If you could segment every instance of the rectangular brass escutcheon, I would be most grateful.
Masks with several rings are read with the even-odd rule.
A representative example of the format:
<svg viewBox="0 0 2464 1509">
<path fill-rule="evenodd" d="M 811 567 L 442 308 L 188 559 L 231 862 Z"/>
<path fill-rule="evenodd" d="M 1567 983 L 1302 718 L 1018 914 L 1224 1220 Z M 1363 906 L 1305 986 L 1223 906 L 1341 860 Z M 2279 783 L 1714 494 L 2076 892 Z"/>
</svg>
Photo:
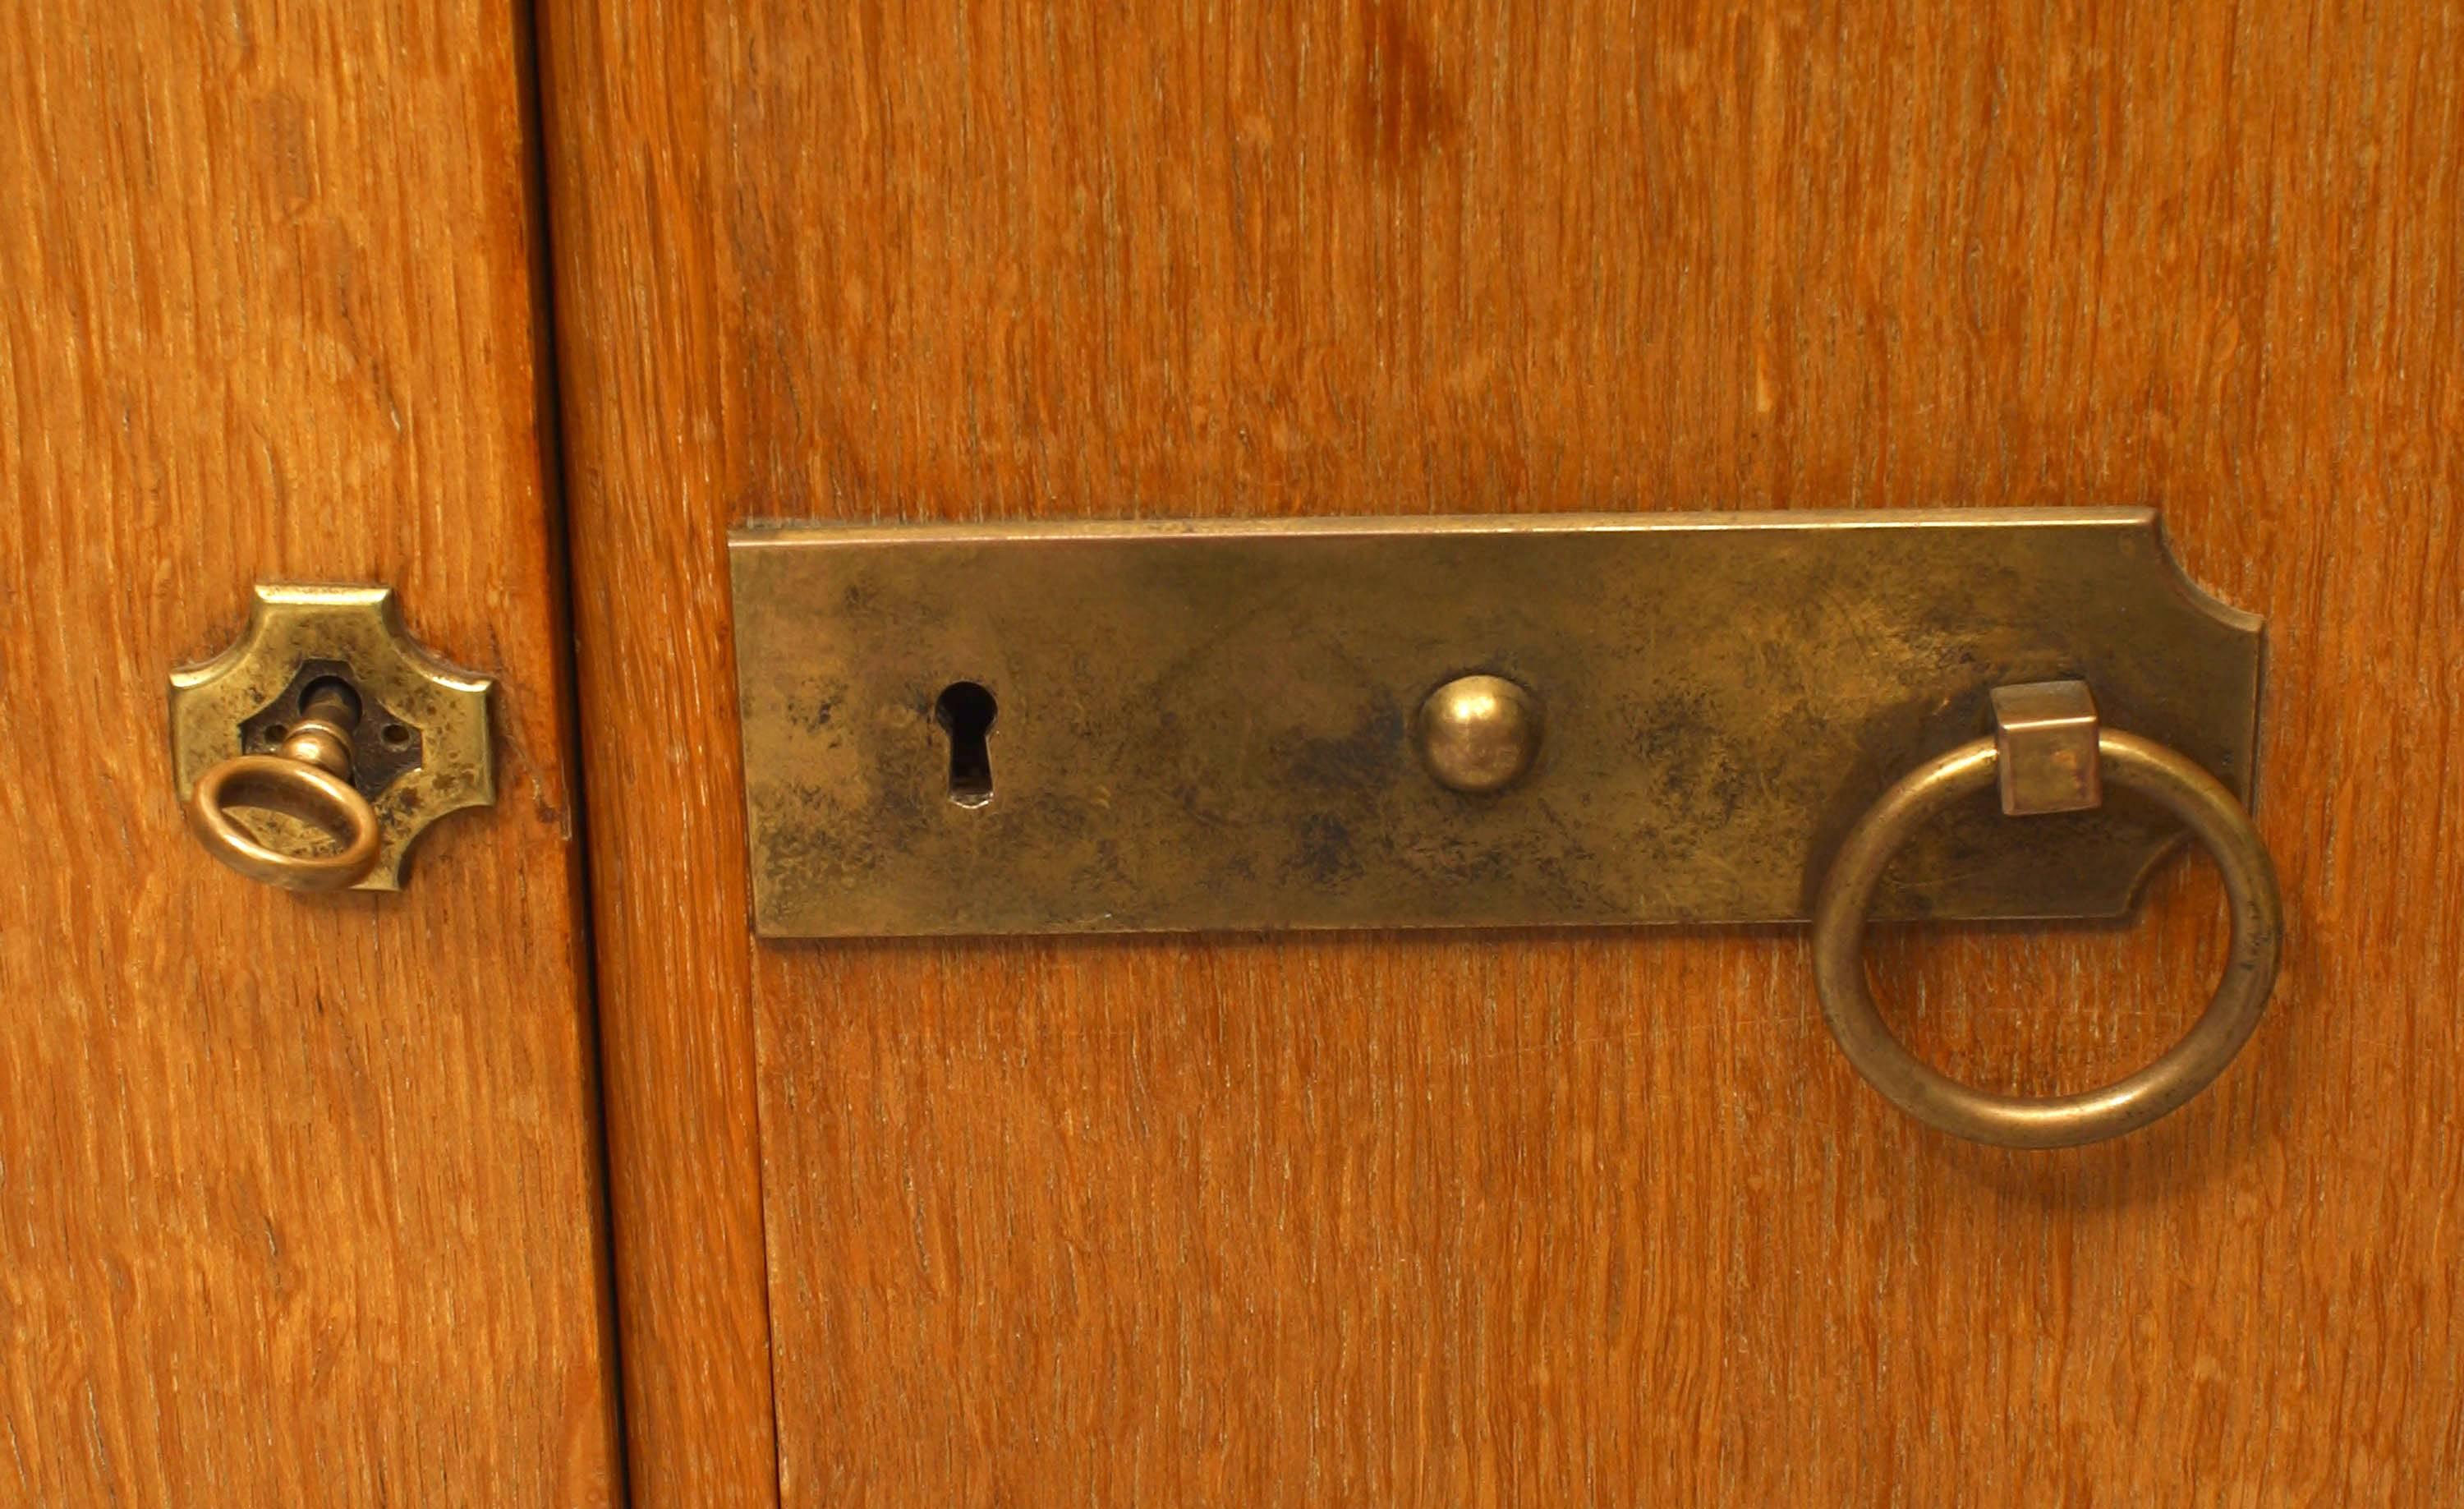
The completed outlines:
<svg viewBox="0 0 2464 1509">
<path fill-rule="evenodd" d="M 2083 680 L 2103 723 L 2172 745 L 2248 798 L 2259 679 L 2260 622 L 2198 591 L 2171 561 L 2151 510 L 1943 511 L 743 528 L 730 544 L 756 925 L 764 937 L 810 937 L 1772 921 L 1804 919 L 1824 863 L 1863 809 L 1911 766 L 1988 732 L 1994 687 Z M 1989 792 L 1911 842 L 1876 901 L 1876 916 L 2010 919 L 2118 915 L 2178 831 L 2168 817 L 2122 793 L 2094 810 L 2006 823 Z"/>
</svg>

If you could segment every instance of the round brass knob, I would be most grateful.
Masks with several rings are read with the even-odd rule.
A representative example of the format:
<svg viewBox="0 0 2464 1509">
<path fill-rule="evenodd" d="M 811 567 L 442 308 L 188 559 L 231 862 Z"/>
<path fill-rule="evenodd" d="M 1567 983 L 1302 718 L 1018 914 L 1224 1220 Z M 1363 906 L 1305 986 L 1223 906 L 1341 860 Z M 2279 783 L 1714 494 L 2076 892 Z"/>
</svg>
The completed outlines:
<svg viewBox="0 0 2464 1509">
<path fill-rule="evenodd" d="M 214 858 L 250 878 L 294 890 L 321 891 L 347 889 L 373 871 L 382 850 L 382 828 L 372 805 L 351 784 L 350 728 L 359 716 L 355 699 L 340 685 L 311 690 L 300 721 L 293 726 L 275 754 L 241 754 L 209 766 L 199 778 L 184 810 L 191 830 Z M 233 817 L 233 810 L 275 810 L 318 829 L 340 845 L 336 852 L 300 855 L 271 849 Z"/>
<path fill-rule="evenodd" d="M 1460 677 L 1439 687 L 1423 701 L 1417 721 L 1417 738 L 1424 763 L 1438 782 L 1456 791 L 1478 794 L 1499 791 L 1523 776 L 1537 753 L 1541 730 L 1540 709 L 1535 699 L 1516 682 L 1490 674 Z"/>
<path fill-rule="evenodd" d="M 2185 1037 L 2148 1066 L 2100 1089 L 2049 1098 L 2007 1097 L 1960 1084 L 1914 1058 L 1883 1024 L 1867 987 L 1861 946 L 1868 906 L 1890 858 L 1913 829 L 1961 797 L 1995 783 L 1999 755 L 1992 738 L 1974 741 L 1917 767 L 1884 793 L 1853 830 L 1823 881 L 1816 902 L 1814 939 L 1817 988 L 1827 1025 L 1860 1075 L 1902 1109 L 1931 1126 L 1981 1143 L 2029 1149 L 2072 1146 L 2119 1136 L 2148 1124 L 2187 1102 L 2217 1076 L 2255 1030 L 2277 975 L 2282 908 L 2272 860 L 2247 813 L 2231 792 L 2199 766 L 2165 745 L 2105 728 L 2096 738 L 2102 781 L 2135 790 L 2166 806 L 2210 849 L 2223 876 L 2232 917 L 2232 953 L 2209 1006 Z"/>
</svg>

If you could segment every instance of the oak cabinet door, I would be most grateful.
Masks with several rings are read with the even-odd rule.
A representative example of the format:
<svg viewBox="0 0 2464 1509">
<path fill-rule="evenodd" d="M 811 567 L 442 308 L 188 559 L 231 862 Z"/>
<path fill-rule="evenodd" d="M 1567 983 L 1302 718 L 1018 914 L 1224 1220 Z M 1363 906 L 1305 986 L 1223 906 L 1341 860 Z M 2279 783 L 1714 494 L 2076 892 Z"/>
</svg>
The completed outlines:
<svg viewBox="0 0 2464 1509">
<path fill-rule="evenodd" d="M 12 1505 L 609 1504 L 621 1495 L 603 1195 L 547 399 L 527 48 L 509 11 L 478 4 L 158 7 L 47 0 L 0 7 L 0 1501 Z M 428 834 L 404 893 L 296 897 L 219 869 L 184 830 L 164 737 L 166 675 L 237 639 L 257 581 L 386 583 L 398 590 L 413 632 L 441 655 L 494 676 L 504 800 Z"/>
<path fill-rule="evenodd" d="M 2456 15 L 2421 5 L 913 5 L 548 0 L 540 28 L 632 1482 L 644 1503 L 2407 1502 L 2452 1498 L 2464 1448 L 2457 961 L 2464 958 L 2464 392 Z M 2271 1015 L 2220 1084 L 2153 1130 L 2067 1153 L 1994 1152 L 1925 1132 L 1863 1087 L 1826 1036 L 1796 931 L 759 944 L 751 935 L 723 537 L 737 522 L 1950 504 L 2154 502 L 2191 575 L 2271 623 L 2256 815 L 2282 874 L 2289 939 Z M 1878 931 L 1874 978 L 1919 1053 L 1970 1082 L 2033 1094 L 2097 1084 L 2154 1056 L 2200 1010 L 2227 937 L 2212 873 L 2188 859 L 2164 871 L 2128 926 Z"/>
</svg>

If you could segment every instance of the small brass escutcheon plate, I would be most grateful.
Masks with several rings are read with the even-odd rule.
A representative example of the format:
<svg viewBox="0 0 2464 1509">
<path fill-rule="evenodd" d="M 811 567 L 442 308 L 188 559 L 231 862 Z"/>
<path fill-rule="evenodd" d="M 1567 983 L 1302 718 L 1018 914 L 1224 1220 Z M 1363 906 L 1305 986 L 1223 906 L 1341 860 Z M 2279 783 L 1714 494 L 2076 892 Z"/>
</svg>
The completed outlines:
<svg viewBox="0 0 2464 1509">
<path fill-rule="evenodd" d="M 1855 820 L 1902 771 L 1986 732 L 1993 687 L 2078 678 L 2107 723 L 2174 747 L 2249 799 L 2260 670 L 2260 621 L 2197 590 L 2170 559 L 2152 510 L 1947 511 L 743 528 L 730 542 L 757 929 L 770 938 L 1780 921 L 1806 919 L 1823 868 Z M 2118 916 L 2180 829 L 2153 805 L 2122 792 L 2095 810 L 2008 821 L 1987 792 L 1911 841 L 1876 896 L 1874 916 L 2014 919 Z M 1435 692 L 1473 677 L 1502 677 L 1529 697 L 1510 711 L 1521 766 L 1496 790 L 1449 788 L 1434 772 L 1415 727 Z"/>
<path fill-rule="evenodd" d="M 205 662 L 174 671 L 169 691 L 171 748 L 175 792 L 185 804 L 209 767 L 236 755 L 272 753 L 287 726 L 300 720 L 302 696 L 322 677 L 350 685 L 363 709 L 352 733 L 356 754 L 349 781 L 373 807 L 383 837 L 375 865 L 354 890 L 400 891 L 412 847 L 430 825 L 453 811 L 495 803 L 495 778 L 488 702 L 493 680 L 447 665 L 408 637 L 392 589 L 378 586 L 271 584 L 254 588 L 249 623 L 239 641 Z M 253 819 L 275 848 L 308 852 L 318 835 L 279 812 L 260 812 Z"/>
</svg>

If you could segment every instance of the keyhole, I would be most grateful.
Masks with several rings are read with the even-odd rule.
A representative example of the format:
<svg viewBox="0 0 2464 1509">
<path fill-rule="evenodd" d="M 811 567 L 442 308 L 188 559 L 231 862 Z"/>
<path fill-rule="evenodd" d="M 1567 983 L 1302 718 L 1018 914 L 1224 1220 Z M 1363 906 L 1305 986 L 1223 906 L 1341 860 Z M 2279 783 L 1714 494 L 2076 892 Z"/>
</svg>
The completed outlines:
<svg viewBox="0 0 2464 1509">
<path fill-rule="evenodd" d="M 950 799 L 962 807 L 977 808 L 989 803 L 994 792 L 986 738 L 997 717 L 997 701 L 985 687 L 971 681 L 957 681 L 942 689 L 935 703 L 935 720 L 950 738 L 949 788 Z"/>
</svg>

